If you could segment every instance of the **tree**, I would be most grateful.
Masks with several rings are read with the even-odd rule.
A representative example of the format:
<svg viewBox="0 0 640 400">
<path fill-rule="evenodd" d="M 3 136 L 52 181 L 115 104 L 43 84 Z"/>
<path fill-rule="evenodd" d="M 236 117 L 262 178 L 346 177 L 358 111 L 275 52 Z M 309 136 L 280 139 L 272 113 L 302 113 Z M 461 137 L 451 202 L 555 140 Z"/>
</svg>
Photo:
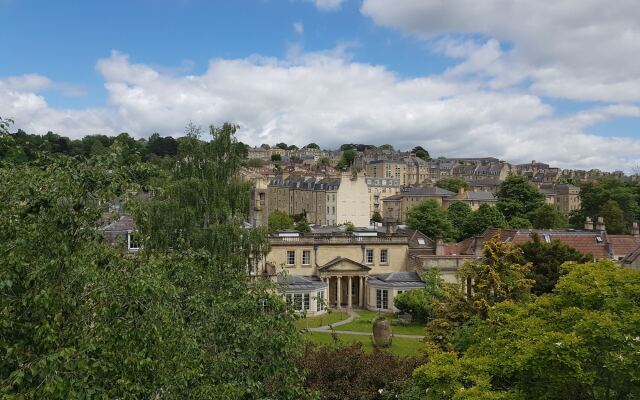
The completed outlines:
<svg viewBox="0 0 640 400">
<path fill-rule="evenodd" d="M 416 155 L 416 157 L 420 158 L 424 160 L 429 160 L 430 158 L 428 151 L 426 150 L 421 146 L 415 146 L 411 151 L 412 153 Z"/>
<path fill-rule="evenodd" d="M 444 238 L 449 239 L 453 238 L 454 232 L 451 222 L 448 218 L 445 210 L 439 205 L 437 201 L 433 199 L 429 199 L 421 202 L 409 210 L 407 214 L 407 223 L 410 228 L 417 230 L 432 238 L 442 235 Z"/>
<path fill-rule="evenodd" d="M 489 228 L 507 228 L 508 225 L 504 217 L 497 208 L 488 204 L 481 204 L 477 210 L 471 213 L 463 225 L 462 230 L 462 237 L 465 238 L 480 234 Z"/>
<path fill-rule="evenodd" d="M 169 156 L 175 156 L 177 153 L 177 142 L 174 138 L 170 136 L 166 137 L 162 137 L 157 133 L 153 133 L 150 137 L 147 145 L 150 152 L 160 157 Z"/>
<path fill-rule="evenodd" d="M 358 399 L 364 400 L 391 399 L 400 394 L 411 377 L 413 370 L 424 361 L 421 357 L 399 357 L 390 352 L 384 351 L 369 352 L 364 349 L 360 342 L 352 345 L 332 347 L 308 345 L 299 363 L 299 369 L 306 371 L 305 378 L 305 386 L 311 391 L 317 392 L 321 399 L 331 400 Z"/>
<path fill-rule="evenodd" d="M 312 142 L 312 143 L 307 144 L 305 147 L 305 148 L 312 149 L 320 149 L 320 146 L 317 144 Z"/>
<path fill-rule="evenodd" d="M 640 292 L 640 271 L 620 268 L 610 261 L 601 261 L 596 263 L 572 265 L 558 283 L 554 292 L 538 298 L 532 303 L 503 302 L 490 311 L 486 321 L 478 321 L 463 328 L 470 341 L 460 356 L 452 352 L 431 351 L 427 363 L 414 372 L 412 393 L 427 393 L 429 399 L 578 399 L 634 399 L 640 397 L 640 384 L 637 373 L 640 320 L 640 306 L 634 297 Z"/>
<path fill-rule="evenodd" d="M 307 233 L 311 232 L 311 228 L 306 218 L 302 217 L 295 225 L 294 229 L 302 233 Z"/>
<path fill-rule="evenodd" d="M 436 182 L 436 186 L 450 191 L 456 193 L 458 192 L 460 188 L 464 189 L 466 192 L 470 187 L 468 183 L 462 179 L 455 177 L 448 177 L 439 180 Z"/>
<path fill-rule="evenodd" d="M 287 150 L 289 146 L 285 143 L 281 142 L 282 143 L 277 143 L 275 147 L 283 150 Z"/>
<path fill-rule="evenodd" d="M 532 267 L 529 277 L 535 281 L 531 291 L 537 295 L 541 295 L 545 293 L 550 293 L 554 288 L 560 277 L 561 271 L 561 265 L 566 262 L 586 263 L 594 258 L 590 255 L 586 255 L 579 252 L 573 248 L 557 240 L 552 241 L 548 243 L 541 241 L 539 235 L 533 233 L 531 241 L 517 245 L 522 250 L 521 263 L 531 263 Z"/>
<path fill-rule="evenodd" d="M 259 159 L 250 159 L 246 161 L 246 166 L 252 168 L 259 168 L 264 167 L 265 163 L 263 160 Z"/>
<path fill-rule="evenodd" d="M 534 228 L 539 229 L 543 229 L 562 228 L 566 226 L 567 221 L 565 217 L 552 206 L 548 204 L 545 204 L 530 213 L 528 218 L 531 222 Z"/>
<path fill-rule="evenodd" d="M 508 223 L 508 227 L 510 228 L 517 229 L 522 229 L 533 228 L 533 224 L 531 223 L 529 219 L 523 217 L 515 216 L 510 219 Z"/>
<path fill-rule="evenodd" d="M 264 150 L 269 150 L 271 148 L 269 144 L 262 144 L 261 143 L 260 148 Z"/>
<path fill-rule="evenodd" d="M 100 225 L 105 205 L 143 187 L 157 170 L 148 164 L 122 164 L 124 148 L 117 145 L 105 149 L 107 154 L 84 158 L 42 154 L 31 164 L 0 166 L 0 256 L 0 308 L 3 312 L 0 327 L 0 393 L 7 398 L 36 398 L 59 399 L 100 397 L 107 398 L 294 398 L 305 395 L 293 362 L 302 348 L 293 324 L 295 317 L 270 283 L 247 281 L 247 267 L 269 248 L 264 232 L 244 229 L 242 223 L 248 210 L 250 187 L 236 176 L 240 161 L 233 143 L 233 127 L 227 126 L 212 131 L 215 140 L 207 144 L 192 136 L 181 142 L 179 161 L 170 177 L 154 176 L 154 199 L 131 204 L 144 248 L 133 256 L 105 242 L 96 227 Z"/>
<path fill-rule="evenodd" d="M 330 166 L 331 162 L 331 160 L 329 158 L 325 157 L 321 157 L 319 161 L 319 164 L 323 166 Z"/>
<path fill-rule="evenodd" d="M 530 263 L 522 263 L 522 250 L 511 243 L 504 242 L 497 236 L 483 244 L 483 255 L 480 259 L 466 262 L 459 273 L 461 278 L 467 284 L 467 300 L 473 307 L 481 318 L 486 318 L 490 309 L 499 303 L 507 300 L 516 301 L 522 301 L 529 298 L 531 286 L 535 283 L 528 276 L 532 267 Z"/>
<path fill-rule="evenodd" d="M 276 153 L 271 155 L 271 161 L 274 162 L 280 162 L 282 159 L 281 155 Z"/>
<path fill-rule="evenodd" d="M 390 144 L 384 144 L 378 147 L 381 149 L 386 150 L 392 150 L 395 148 Z"/>
<path fill-rule="evenodd" d="M 464 226 L 466 222 L 469 218 L 473 212 L 471 208 L 467 203 L 460 201 L 453 201 L 449 206 L 447 210 L 447 214 L 448 218 L 451 222 L 455 230 L 455 235 L 457 240 L 461 240 L 464 238 L 463 231 Z"/>
<path fill-rule="evenodd" d="M 295 145 L 289 145 L 287 148 L 287 150 L 298 150 L 298 147 Z"/>
<path fill-rule="evenodd" d="M 255 270 L 257 261 L 265 256 L 269 246 L 266 230 L 243 228 L 249 212 L 251 184 L 242 180 L 238 173 L 243 161 L 242 150 L 235 137 L 237 126 L 226 123 L 220 127 L 210 127 L 211 142 L 202 141 L 197 134 L 189 135 L 180 143 L 173 173 L 157 192 L 153 199 L 135 204 L 132 208 L 144 246 L 139 256 L 143 262 L 148 261 L 159 268 L 159 272 L 168 276 L 179 294 L 179 325 L 188 335 L 184 340 L 193 348 L 184 352 L 194 358 L 187 371 L 192 371 L 189 379 L 196 397 L 286 397 L 302 395 L 301 379 L 294 376 L 295 359 L 303 349 L 293 324 L 295 317 L 271 284 L 246 279 L 250 272 Z M 258 338 L 268 331 L 270 337 Z"/>
<path fill-rule="evenodd" d="M 628 232 L 632 222 L 637 221 L 640 217 L 640 193 L 637 184 L 630 183 L 626 183 L 617 178 L 603 177 L 595 181 L 591 181 L 580 185 L 580 189 L 581 209 L 571 215 L 570 223 L 576 228 L 582 228 L 586 217 L 590 217 L 594 222 L 598 216 L 602 216 L 602 208 L 611 200 L 615 201 L 623 214 L 623 223 L 624 227 L 621 231 L 619 227 L 615 227 L 616 232 Z M 608 205 L 606 212 L 613 212 L 614 222 L 616 225 L 617 211 L 614 206 Z M 609 221 L 605 220 L 605 224 L 609 229 Z"/>
<path fill-rule="evenodd" d="M 416 289 L 404 292 L 398 295 L 394 299 L 394 304 L 400 311 L 410 314 L 414 320 L 421 322 L 427 322 L 435 317 L 435 310 L 438 306 L 438 303 L 444 298 L 444 282 L 437 269 L 431 269 L 420 275 L 425 283 L 425 287 L 420 289 Z"/>
<path fill-rule="evenodd" d="M 624 217 L 624 213 L 623 211 L 615 200 L 609 200 L 601 207 L 599 215 L 604 220 L 607 233 L 612 234 L 621 234 L 626 233 L 626 230 Z"/>
<path fill-rule="evenodd" d="M 341 159 L 337 165 L 337 169 L 342 170 L 344 171 L 352 165 L 355 159 L 357 154 L 355 150 L 351 149 L 348 149 L 342 152 L 342 154 Z"/>
<path fill-rule="evenodd" d="M 343 152 L 347 150 L 354 149 L 356 148 L 356 145 L 354 144 L 342 144 L 339 149 L 339 150 Z"/>
<path fill-rule="evenodd" d="M 374 222 L 381 223 L 383 219 L 379 211 L 374 211 L 372 215 L 371 220 Z"/>
<path fill-rule="evenodd" d="M 281 230 L 294 229 L 294 221 L 292 217 L 285 213 L 279 210 L 275 210 L 269 215 L 268 219 L 268 223 L 269 231 L 276 231 Z"/>
<path fill-rule="evenodd" d="M 497 195 L 497 202 L 496 206 L 507 219 L 517 216 L 526 218 L 529 213 L 541 207 L 544 203 L 544 196 L 541 192 L 526 181 L 522 176 L 514 175 L 510 175 L 500 186 Z"/>
</svg>

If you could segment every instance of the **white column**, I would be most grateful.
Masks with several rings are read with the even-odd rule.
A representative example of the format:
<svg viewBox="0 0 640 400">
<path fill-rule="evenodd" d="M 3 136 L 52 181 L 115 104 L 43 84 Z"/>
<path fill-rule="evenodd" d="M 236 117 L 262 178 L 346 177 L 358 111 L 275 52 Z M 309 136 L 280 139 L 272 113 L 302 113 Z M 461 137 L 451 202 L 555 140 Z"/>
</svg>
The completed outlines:
<svg viewBox="0 0 640 400">
<path fill-rule="evenodd" d="M 337 304 L 337 308 L 341 308 L 341 276 L 337 276 L 337 291 L 336 296 Z"/>
<path fill-rule="evenodd" d="M 349 276 L 348 279 L 348 308 L 352 308 L 352 299 L 353 295 L 352 290 L 352 276 Z"/>
<path fill-rule="evenodd" d="M 359 279 L 358 284 L 359 282 L 359 306 L 364 308 L 365 307 L 364 300 L 364 276 L 360 276 Z"/>
</svg>

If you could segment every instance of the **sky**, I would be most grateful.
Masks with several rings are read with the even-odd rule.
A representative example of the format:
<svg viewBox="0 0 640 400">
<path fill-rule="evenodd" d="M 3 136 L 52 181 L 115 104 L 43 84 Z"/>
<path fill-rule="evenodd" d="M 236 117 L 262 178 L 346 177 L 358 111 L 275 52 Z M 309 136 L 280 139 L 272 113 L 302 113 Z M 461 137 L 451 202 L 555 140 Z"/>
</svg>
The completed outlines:
<svg viewBox="0 0 640 400">
<path fill-rule="evenodd" d="M 180 136 L 188 122 L 205 127 L 229 121 L 240 125 L 239 139 L 253 145 L 282 142 L 301 146 L 313 142 L 332 149 L 343 143 L 391 144 L 403 150 L 421 145 L 434 156 L 474 157 L 493 156 L 515 163 L 543 161 L 558 167 L 632 171 L 640 162 L 640 1 L 634 0 L 392 0 L 163 0 L 57 1 L 0 0 L 0 117 L 15 119 L 14 128 L 41 134 L 50 131 L 77 139 L 88 134 L 116 134 L 124 131 L 138 138 L 154 134 Z"/>
</svg>

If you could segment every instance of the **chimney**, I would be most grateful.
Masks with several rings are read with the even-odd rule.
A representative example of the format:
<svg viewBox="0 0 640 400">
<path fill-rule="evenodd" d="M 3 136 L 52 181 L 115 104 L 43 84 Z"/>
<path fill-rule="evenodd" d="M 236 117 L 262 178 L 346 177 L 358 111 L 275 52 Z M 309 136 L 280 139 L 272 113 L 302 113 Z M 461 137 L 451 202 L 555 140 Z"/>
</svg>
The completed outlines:
<svg viewBox="0 0 640 400">
<path fill-rule="evenodd" d="M 442 235 L 438 234 L 436 238 L 436 255 L 443 255 L 445 254 L 444 241 Z"/>
<path fill-rule="evenodd" d="M 638 224 L 638 222 L 633 222 L 632 231 L 633 236 L 635 237 L 639 237 L 640 235 L 640 230 Z"/>
<path fill-rule="evenodd" d="M 595 225 L 596 232 L 597 231 L 606 231 L 605 225 L 603 217 L 597 217 L 596 227 Z"/>
<path fill-rule="evenodd" d="M 588 231 L 592 231 L 594 229 L 594 225 L 592 220 L 591 218 L 587 216 L 585 222 L 584 229 Z"/>
<path fill-rule="evenodd" d="M 460 187 L 458 190 L 458 197 L 461 198 L 464 196 L 465 191 L 464 187 Z"/>
</svg>

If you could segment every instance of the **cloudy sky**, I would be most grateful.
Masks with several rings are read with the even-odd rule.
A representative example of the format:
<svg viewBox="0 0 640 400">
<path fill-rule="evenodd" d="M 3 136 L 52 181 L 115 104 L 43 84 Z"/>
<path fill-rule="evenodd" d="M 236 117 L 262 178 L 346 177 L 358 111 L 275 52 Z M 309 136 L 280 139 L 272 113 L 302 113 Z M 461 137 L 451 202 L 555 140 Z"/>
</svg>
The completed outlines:
<svg viewBox="0 0 640 400">
<path fill-rule="evenodd" d="M 113 0 L 106 2 L 0 0 L 0 55 L 0 116 L 14 118 L 16 127 L 35 134 L 51 130 L 70 137 L 125 132 L 143 138 L 154 132 L 178 136 L 189 121 L 204 126 L 232 121 L 241 125 L 240 140 L 256 145 L 283 141 L 301 146 L 313 141 L 328 148 L 347 142 L 388 143 L 404 149 L 422 144 L 434 156 L 494 156 L 513 162 L 544 161 L 566 168 L 631 169 L 640 162 L 640 1 L 636 0 L 333 0 L 258 0 L 216 1 L 194 0 Z"/>
</svg>

